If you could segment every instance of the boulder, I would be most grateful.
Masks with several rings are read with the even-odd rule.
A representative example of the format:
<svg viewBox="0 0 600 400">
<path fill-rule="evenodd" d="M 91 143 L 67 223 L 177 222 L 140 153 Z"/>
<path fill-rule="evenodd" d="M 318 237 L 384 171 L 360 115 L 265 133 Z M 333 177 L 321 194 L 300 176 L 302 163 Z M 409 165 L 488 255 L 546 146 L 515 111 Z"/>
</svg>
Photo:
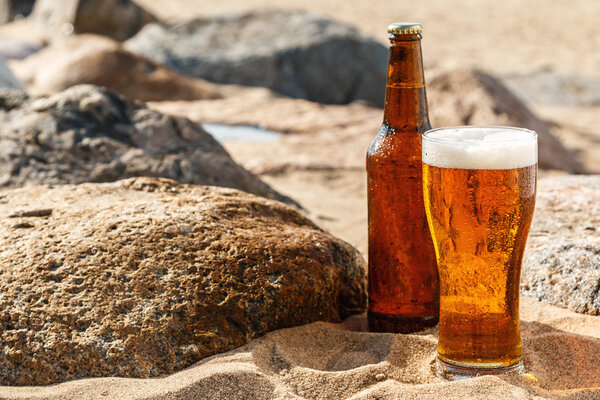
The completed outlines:
<svg viewBox="0 0 600 400">
<path fill-rule="evenodd" d="M 586 173 L 585 169 L 573 153 L 568 150 L 554 137 L 548 124 L 536 117 L 531 110 L 498 79 L 488 74 L 475 70 L 454 70 L 437 73 L 427 80 L 427 88 L 430 116 L 434 126 L 481 125 L 517 126 L 534 130 L 538 133 L 539 151 L 539 167 L 546 169 L 556 169 L 574 173 Z"/>
<path fill-rule="evenodd" d="M 3 24 L 12 21 L 16 18 L 20 18 L 28 16 L 31 13 L 35 0 L 0 0 L 0 24 Z"/>
<path fill-rule="evenodd" d="M 4 88 L 22 90 L 23 88 L 21 84 L 14 75 L 11 70 L 0 56 L 0 89 L 6 89 Z"/>
<path fill-rule="evenodd" d="M 561 176 L 540 180 L 535 214 L 523 265 L 521 288 L 522 293 L 548 303 L 567 308 L 580 313 L 600 315 L 600 174 L 591 176 Z"/>
<path fill-rule="evenodd" d="M 281 10 L 262 10 L 196 19 L 170 26 L 152 23 L 126 42 L 126 49 L 166 65 L 186 74 L 214 82 L 266 87 L 290 97 L 303 98 L 318 102 L 342 104 L 358 100 L 364 100 L 382 107 L 387 73 L 387 47 L 364 36 L 352 27 L 308 12 Z"/>
<path fill-rule="evenodd" d="M 365 262 L 353 247 L 321 230 L 295 210 L 280 203 L 232 189 L 186 185 L 160 178 L 135 178 L 112 183 L 57 186 L 32 186 L 3 193 L 0 204 L 0 385 L 42 385 L 83 377 L 111 376 L 150 377 L 171 373 L 187 367 L 205 357 L 235 348 L 269 331 L 319 320 L 338 321 L 364 310 L 366 305 L 366 283 Z"/>
<path fill-rule="evenodd" d="M 185 100 L 216 98 L 220 97 L 211 84 L 198 79 L 186 77 L 144 58 L 124 50 L 120 43 L 109 38 L 90 34 L 83 34 L 70 37 L 62 41 L 52 44 L 36 54 L 21 61 L 13 61 L 11 65 L 21 81 L 26 85 L 30 94 L 53 94 L 79 84 L 91 84 L 108 88 L 128 97 L 144 101 Z"/>
<path fill-rule="evenodd" d="M 136 34 L 145 24 L 157 21 L 154 16 L 131 0 L 37 0 L 31 16 L 35 23 L 36 28 L 51 41 L 60 40 L 71 34 L 88 33 L 93 33 L 110 37 L 116 40 L 122 41 Z"/>
<path fill-rule="evenodd" d="M 232 187 L 263 196 L 293 203 L 290 199 L 279 194 L 252 174 L 234 162 L 222 146 L 198 125 L 185 118 L 170 117 L 148 109 L 143 103 L 128 100 L 112 92 L 90 85 L 79 85 L 51 97 L 29 98 L 22 92 L 6 91 L 0 93 L 0 188 L 37 184 L 53 184 L 114 181 L 123 178 L 139 176 L 165 177 L 188 183 Z"/>
</svg>

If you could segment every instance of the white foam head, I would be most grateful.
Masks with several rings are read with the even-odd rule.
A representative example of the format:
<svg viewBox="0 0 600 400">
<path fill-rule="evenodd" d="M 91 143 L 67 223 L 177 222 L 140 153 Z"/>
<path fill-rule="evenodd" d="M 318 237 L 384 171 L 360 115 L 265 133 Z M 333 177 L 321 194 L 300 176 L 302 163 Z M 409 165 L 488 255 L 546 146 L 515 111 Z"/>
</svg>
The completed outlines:
<svg viewBox="0 0 600 400">
<path fill-rule="evenodd" d="M 519 128 L 501 127 L 460 127 L 433 129 L 423 134 L 422 151 L 422 161 L 429 165 L 443 168 L 466 169 L 483 169 L 492 170 L 520 168 L 536 164 L 538 159 L 537 148 L 537 134 L 533 131 Z"/>
</svg>

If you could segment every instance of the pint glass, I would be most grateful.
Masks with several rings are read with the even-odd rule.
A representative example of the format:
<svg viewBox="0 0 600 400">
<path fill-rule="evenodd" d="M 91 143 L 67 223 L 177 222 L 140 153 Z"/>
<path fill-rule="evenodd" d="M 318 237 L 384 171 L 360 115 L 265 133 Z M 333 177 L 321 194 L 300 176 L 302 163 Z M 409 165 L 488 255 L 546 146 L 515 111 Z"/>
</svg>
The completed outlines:
<svg viewBox="0 0 600 400">
<path fill-rule="evenodd" d="M 523 371 L 519 320 L 519 285 L 523 253 L 534 210 L 537 172 L 537 133 L 525 129 L 498 127 L 458 127 L 429 130 L 422 137 L 423 186 L 425 210 L 435 249 L 440 281 L 440 308 L 438 354 L 435 367 L 437 376 L 451 380 L 484 374 L 519 373 Z"/>
</svg>

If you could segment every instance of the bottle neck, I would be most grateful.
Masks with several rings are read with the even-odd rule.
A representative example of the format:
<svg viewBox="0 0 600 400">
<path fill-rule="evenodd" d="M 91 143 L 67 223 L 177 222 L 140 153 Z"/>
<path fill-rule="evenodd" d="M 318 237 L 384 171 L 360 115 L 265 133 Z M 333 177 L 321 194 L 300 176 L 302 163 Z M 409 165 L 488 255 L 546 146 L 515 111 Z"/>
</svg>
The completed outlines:
<svg viewBox="0 0 600 400">
<path fill-rule="evenodd" d="M 420 34 L 391 37 L 390 42 L 388 73 L 384 111 L 384 123 L 397 130 L 416 130 L 421 132 L 430 129 L 428 114 L 422 58 Z"/>
</svg>

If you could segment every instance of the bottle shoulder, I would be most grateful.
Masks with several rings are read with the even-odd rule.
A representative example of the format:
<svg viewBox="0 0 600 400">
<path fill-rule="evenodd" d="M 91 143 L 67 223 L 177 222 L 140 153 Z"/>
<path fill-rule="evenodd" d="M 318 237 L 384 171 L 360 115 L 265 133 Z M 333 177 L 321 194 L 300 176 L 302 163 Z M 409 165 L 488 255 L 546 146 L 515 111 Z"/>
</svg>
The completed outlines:
<svg viewBox="0 0 600 400">
<path fill-rule="evenodd" d="M 367 152 L 367 156 L 376 155 L 391 154 L 400 151 L 404 153 L 415 152 L 421 153 L 421 134 L 430 128 L 430 125 L 418 127 L 395 127 L 384 123 L 372 141 Z"/>
</svg>

